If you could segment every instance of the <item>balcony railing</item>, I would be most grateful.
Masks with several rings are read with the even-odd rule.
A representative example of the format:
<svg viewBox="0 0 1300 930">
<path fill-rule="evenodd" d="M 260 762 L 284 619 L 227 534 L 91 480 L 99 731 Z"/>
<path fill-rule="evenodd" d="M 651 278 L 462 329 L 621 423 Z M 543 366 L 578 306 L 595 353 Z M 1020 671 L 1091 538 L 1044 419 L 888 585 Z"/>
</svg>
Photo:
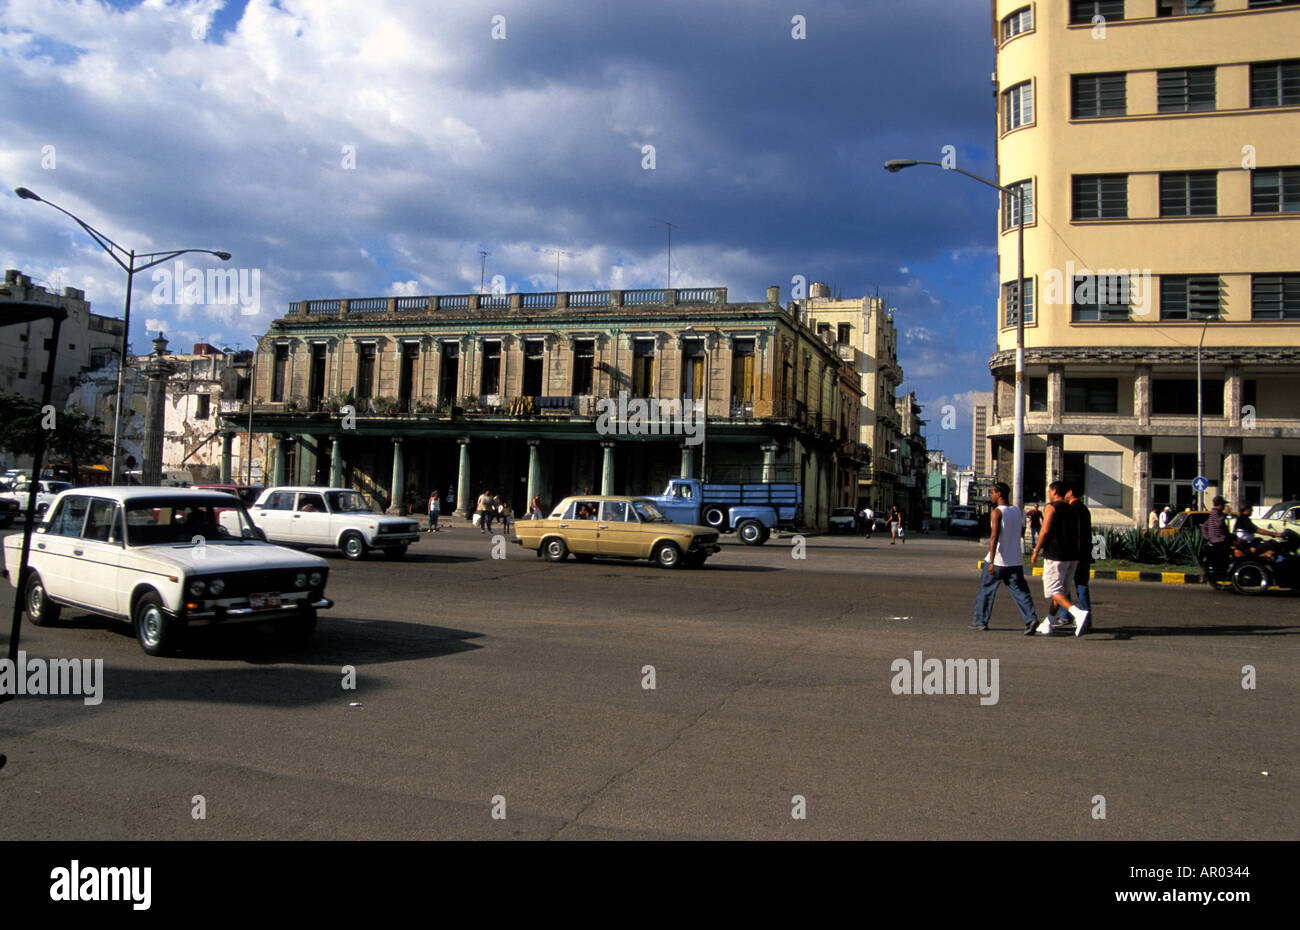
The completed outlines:
<svg viewBox="0 0 1300 930">
<path fill-rule="evenodd" d="M 441 311 L 503 310 L 508 309 L 535 310 L 592 309 L 627 307 L 726 304 L 728 290 L 723 287 L 616 290 L 491 294 L 469 294 L 308 300 L 290 304 L 290 313 L 299 316 L 343 315 L 385 313 L 402 314 L 429 313 Z"/>
</svg>

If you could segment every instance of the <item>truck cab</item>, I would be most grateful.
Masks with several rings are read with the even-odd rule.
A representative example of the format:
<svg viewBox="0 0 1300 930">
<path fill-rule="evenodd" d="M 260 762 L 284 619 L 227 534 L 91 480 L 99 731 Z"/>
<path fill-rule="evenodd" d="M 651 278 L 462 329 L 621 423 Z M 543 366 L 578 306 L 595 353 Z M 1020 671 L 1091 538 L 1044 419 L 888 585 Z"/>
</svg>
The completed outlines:
<svg viewBox="0 0 1300 930">
<path fill-rule="evenodd" d="M 761 545 L 767 541 L 773 529 L 797 525 L 802 516 L 802 489 L 795 483 L 780 483 L 706 484 L 695 478 L 672 477 L 661 495 L 650 498 L 669 519 L 676 522 L 709 526 L 719 532 L 736 532 L 747 545 Z"/>
</svg>

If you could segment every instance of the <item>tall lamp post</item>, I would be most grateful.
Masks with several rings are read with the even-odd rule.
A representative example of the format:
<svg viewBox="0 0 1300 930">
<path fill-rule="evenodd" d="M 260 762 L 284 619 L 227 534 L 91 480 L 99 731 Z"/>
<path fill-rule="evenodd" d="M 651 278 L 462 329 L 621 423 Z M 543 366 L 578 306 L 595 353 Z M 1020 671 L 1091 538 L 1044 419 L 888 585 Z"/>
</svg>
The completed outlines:
<svg viewBox="0 0 1300 930">
<path fill-rule="evenodd" d="M 1212 318 L 1207 314 L 1204 321 L 1197 349 L 1197 477 L 1201 477 L 1205 475 L 1203 440 L 1203 390 L 1202 367 L 1202 353 L 1203 343 L 1208 325 Z M 1204 510 L 1204 490 L 1197 490 L 1197 510 Z M 1219 480 L 1221 494 L 1224 490 L 1222 473 Z"/>
<path fill-rule="evenodd" d="M 918 165 L 931 165 L 956 172 L 1015 198 L 1018 217 L 1017 227 L 1018 241 L 1018 268 L 1016 286 L 1018 307 L 1016 333 L 1015 388 L 1015 426 L 1013 452 L 1013 504 L 1023 510 L 1024 418 L 1024 296 L 1023 292 L 1024 276 L 1024 187 L 1009 188 L 956 167 L 933 161 L 897 159 L 884 162 L 884 168 L 894 174 L 906 168 Z"/>
<path fill-rule="evenodd" d="M 121 415 L 123 400 L 123 381 L 129 347 L 129 329 L 133 279 L 135 274 L 187 253 L 201 253 L 213 255 L 226 262 L 232 257 L 228 252 L 194 248 L 145 253 L 139 253 L 124 248 L 70 212 L 22 187 L 14 189 L 19 198 L 45 203 L 72 219 L 127 273 L 123 334 L 116 380 L 113 447 L 110 483 L 118 482 L 118 468 L 120 459 Z"/>
</svg>

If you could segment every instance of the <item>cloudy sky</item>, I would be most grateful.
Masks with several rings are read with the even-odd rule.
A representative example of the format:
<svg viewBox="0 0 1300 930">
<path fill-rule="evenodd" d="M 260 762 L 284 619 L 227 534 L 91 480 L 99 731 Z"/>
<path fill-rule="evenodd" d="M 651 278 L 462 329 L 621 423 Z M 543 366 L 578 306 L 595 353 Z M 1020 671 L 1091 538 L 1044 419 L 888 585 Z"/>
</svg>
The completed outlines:
<svg viewBox="0 0 1300 930">
<path fill-rule="evenodd" d="M 553 290 L 558 248 L 563 289 L 665 286 L 671 220 L 673 286 L 726 285 L 733 299 L 760 298 L 771 283 L 789 300 L 792 277 L 824 281 L 843 297 L 880 293 L 896 307 L 905 384 L 926 407 L 928 445 L 970 462 L 970 392 L 988 389 L 996 291 L 996 194 L 957 175 L 924 166 L 891 176 L 880 165 L 894 156 L 936 160 L 952 145 L 960 167 L 987 177 L 994 173 L 993 53 L 988 0 L 555 0 L 145 0 L 0 0 L 0 260 L 52 288 L 82 287 L 98 313 L 121 314 L 126 275 L 66 217 L 11 193 L 24 185 L 135 250 L 224 249 L 260 295 L 259 307 L 191 305 L 148 271 L 136 278 L 131 338 L 137 353 L 158 328 L 185 351 L 195 340 L 247 347 L 290 302 L 310 298 L 477 292 L 485 249 L 488 281 L 501 274 L 508 290 Z M 944 404 L 957 406 L 956 429 L 942 429 Z M 217 260 L 191 254 L 184 267 L 215 268 Z"/>
</svg>

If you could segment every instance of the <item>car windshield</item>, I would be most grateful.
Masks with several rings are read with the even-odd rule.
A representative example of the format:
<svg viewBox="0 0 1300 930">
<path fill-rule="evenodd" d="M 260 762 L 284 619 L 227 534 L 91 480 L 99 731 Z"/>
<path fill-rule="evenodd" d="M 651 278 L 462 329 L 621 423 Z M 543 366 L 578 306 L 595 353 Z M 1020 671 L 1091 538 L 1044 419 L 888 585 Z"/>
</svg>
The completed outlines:
<svg viewBox="0 0 1300 930">
<path fill-rule="evenodd" d="M 666 516 L 651 502 L 647 500 L 634 500 L 633 507 L 643 522 L 669 522 Z"/>
<path fill-rule="evenodd" d="M 331 511 L 337 513 L 352 513 L 375 512 L 373 508 L 358 491 L 332 491 L 327 494 L 328 503 Z"/>
<path fill-rule="evenodd" d="M 1296 502 L 1283 502 L 1273 505 L 1260 519 L 1281 519 L 1285 517 L 1289 509 L 1298 506 Z"/>
<path fill-rule="evenodd" d="M 125 503 L 127 543 L 131 546 L 144 546 L 193 542 L 198 537 L 205 542 L 236 539 L 263 539 L 239 502 L 227 495 L 214 494 L 211 498 L 175 498 L 163 497 L 135 499 Z"/>
</svg>

